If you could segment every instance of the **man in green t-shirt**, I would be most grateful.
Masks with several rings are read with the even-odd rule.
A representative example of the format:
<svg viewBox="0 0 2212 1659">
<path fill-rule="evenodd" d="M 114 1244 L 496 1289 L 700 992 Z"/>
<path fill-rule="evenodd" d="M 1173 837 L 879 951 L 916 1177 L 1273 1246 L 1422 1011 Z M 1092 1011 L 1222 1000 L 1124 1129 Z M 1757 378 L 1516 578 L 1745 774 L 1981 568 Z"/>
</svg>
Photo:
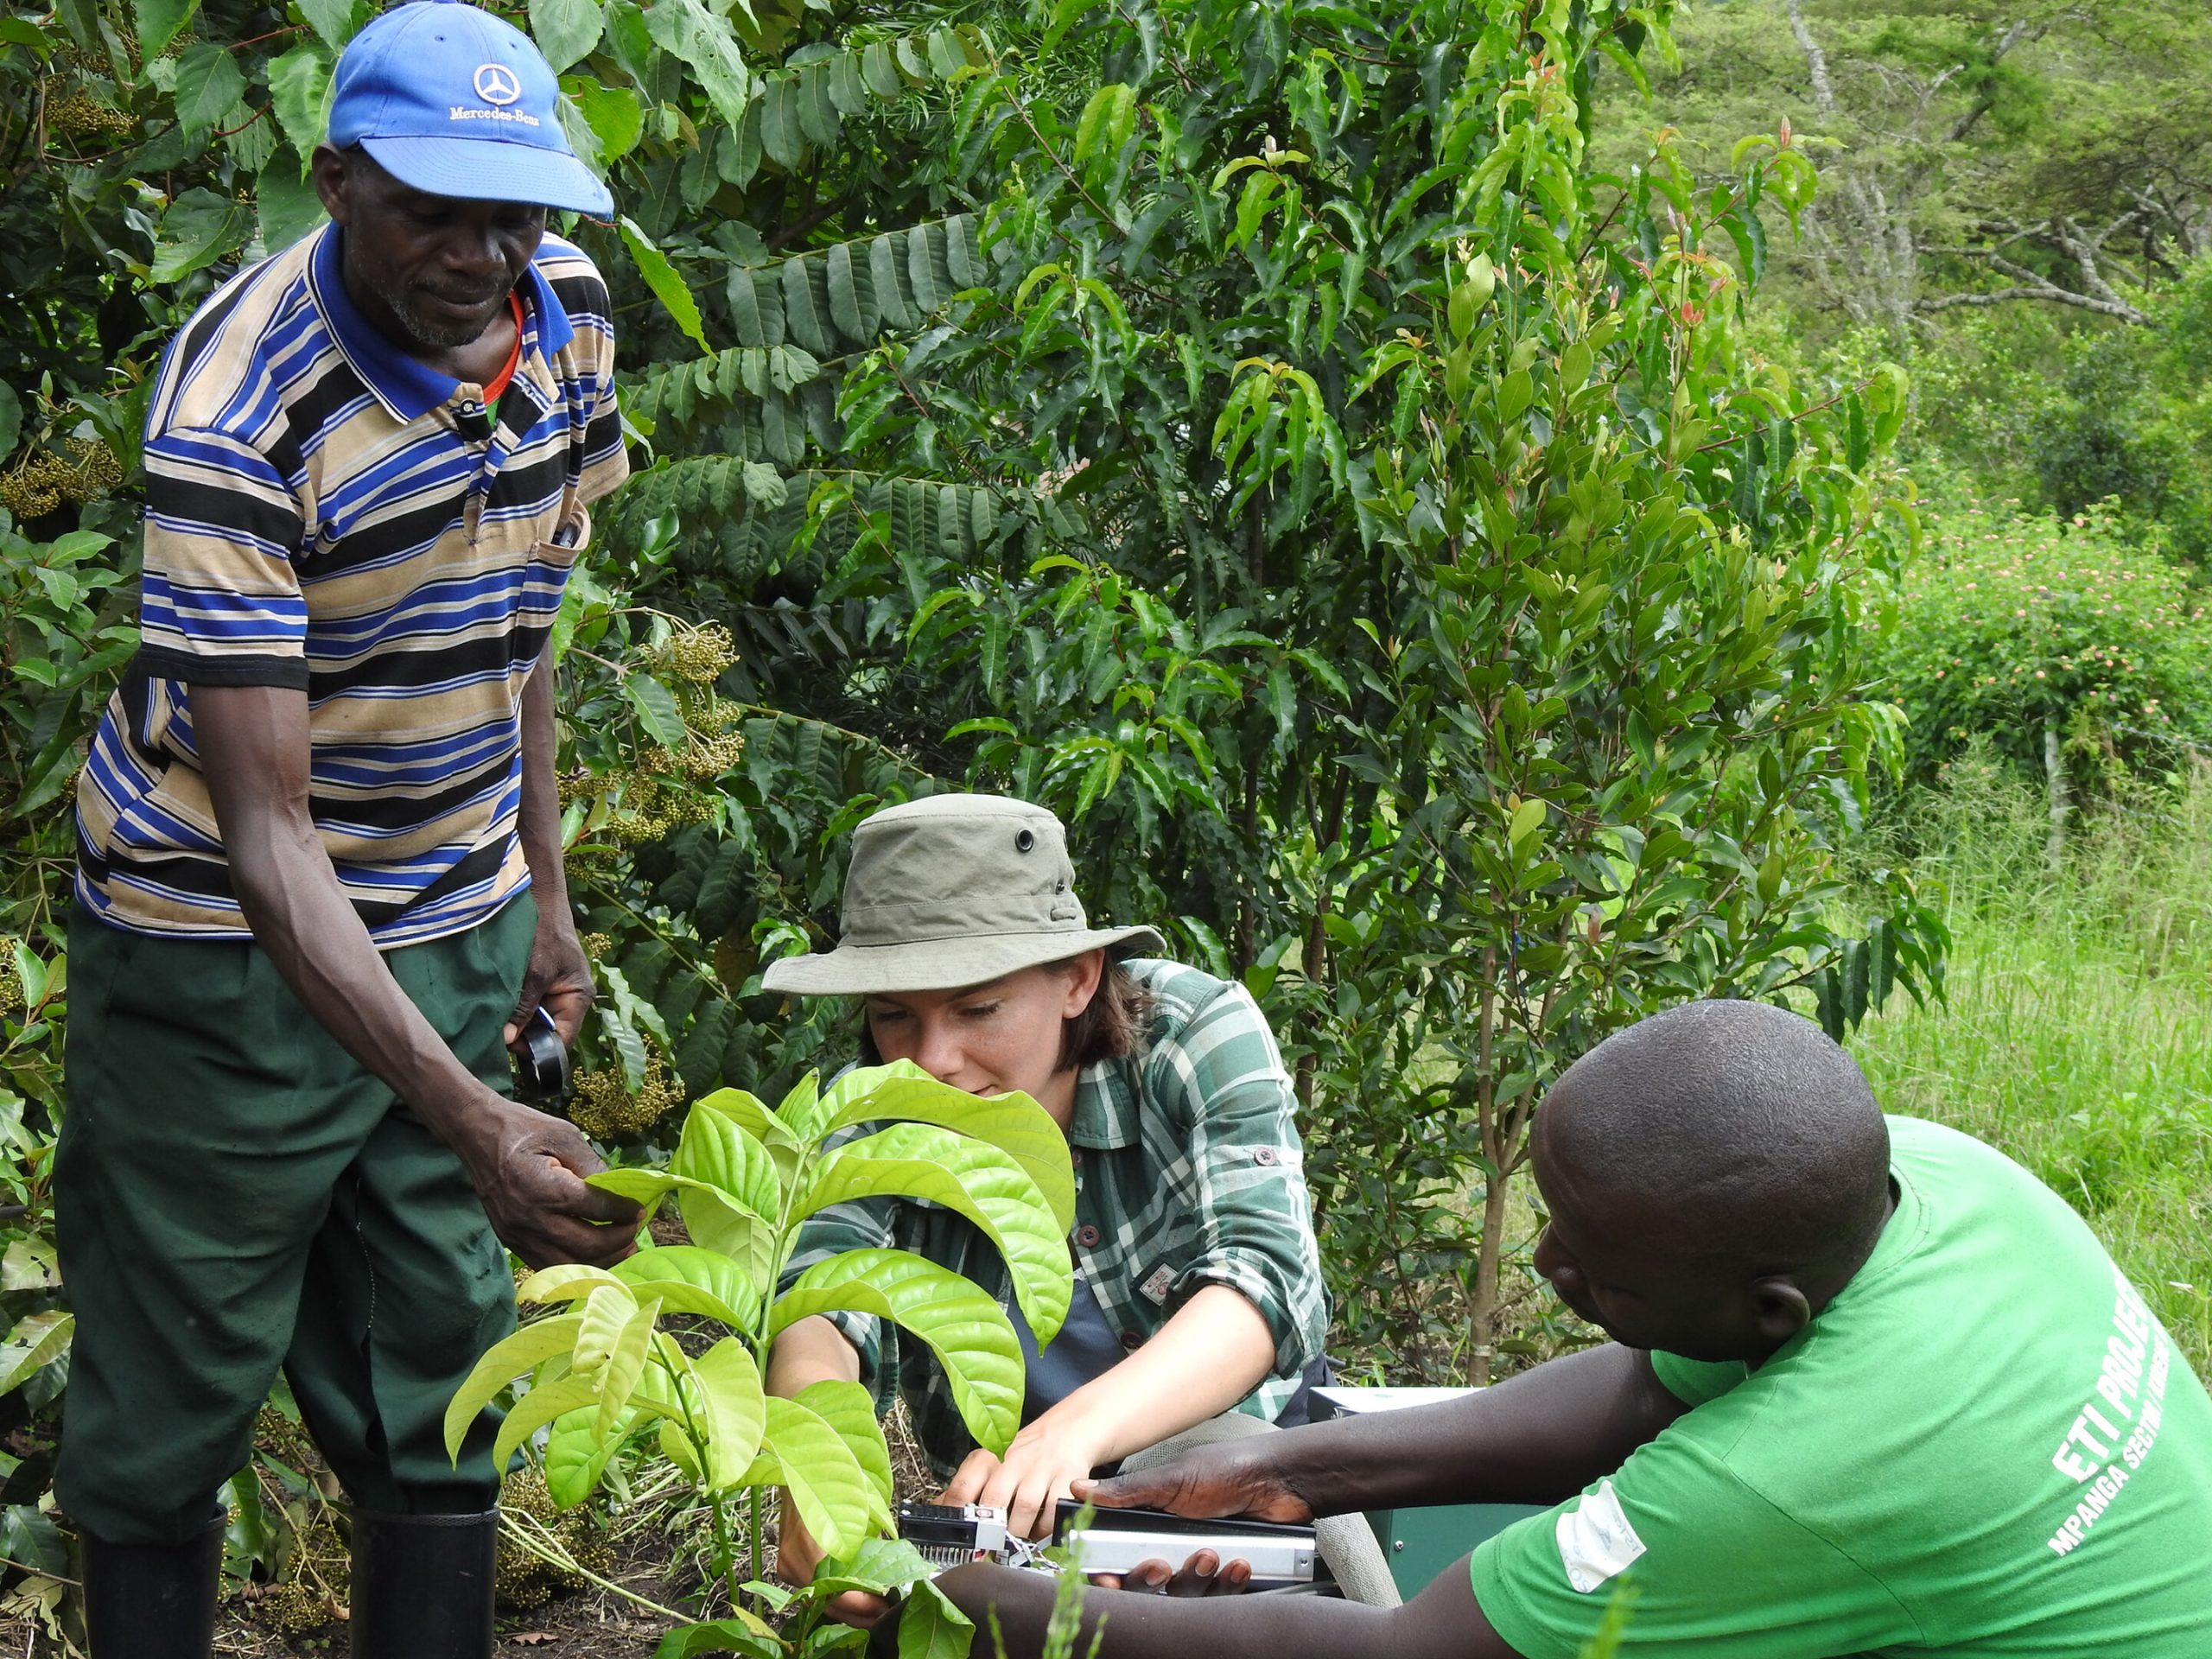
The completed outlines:
<svg viewBox="0 0 2212 1659">
<path fill-rule="evenodd" d="M 1401 1609 L 1297 1598 L 1166 1599 L 1101 1592 L 1088 1598 L 1085 1624 L 1104 1625 L 1100 1659 L 1574 1659 L 1618 1596 L 1629 1599 L 1626 1654 L 1701 1659 L 1827 1659 L 1872 1653 L 1980 1659 L 2203 1659 L 2212 1653 L 2212 1399 L 2089 1230 L 2057 1197 L 1996 1152 L 1947 1128 L 1882 1116 L 1854 1063 L 1808 1022 L 1767 1005 L 1707 1001 L 1669 1011 L 1608 1039 L 1562 1077 L 1538 1118 L 1534 1169 L 1551 1215 L 1535 1262 L 1570 1307 L 1615 1338 L 1459 1402 L 1339 1421 L 1210 1448 L 1158 1471 L 1097 1484 L 1095 1502 L 1278 1520 L 1424 1503 L 1499 1501 L 1556 1504 L 1499 1535 Z M 970 1611 L 995 1608 L 1014 1659 L 1038 1652 L 1052 1587 L 1034 1575 L 971 1566 L 940 1581 Z M 1159 1562 L 1133 1576 L 1174 1595 L 1206 1596 L 1249 1575 L 1200 1555 L 1172 1578 Z"/>
</svg>

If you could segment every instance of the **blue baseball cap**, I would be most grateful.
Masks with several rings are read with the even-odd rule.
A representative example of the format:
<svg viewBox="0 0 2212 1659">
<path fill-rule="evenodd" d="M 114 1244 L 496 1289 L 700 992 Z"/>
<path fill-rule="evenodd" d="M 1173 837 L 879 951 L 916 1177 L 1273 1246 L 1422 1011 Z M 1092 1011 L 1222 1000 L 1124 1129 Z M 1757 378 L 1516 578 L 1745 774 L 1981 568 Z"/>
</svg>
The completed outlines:
<svg viewBox="0 0 2212 1659">
<path fill-rule="evenodd" d="M 327 141 L 342 149 L 358 144 L 385 169 L 416 189 L 449 198 L 519 202 L 601 215 L 613 212 L 612 194 L 572 151 L 560 123 L 558 84 L 551 69 L 530 39 L 509 23 L 461 0 L 410 0 L 375 16 L 346 47 L 335 70 Z"/>
</svg>

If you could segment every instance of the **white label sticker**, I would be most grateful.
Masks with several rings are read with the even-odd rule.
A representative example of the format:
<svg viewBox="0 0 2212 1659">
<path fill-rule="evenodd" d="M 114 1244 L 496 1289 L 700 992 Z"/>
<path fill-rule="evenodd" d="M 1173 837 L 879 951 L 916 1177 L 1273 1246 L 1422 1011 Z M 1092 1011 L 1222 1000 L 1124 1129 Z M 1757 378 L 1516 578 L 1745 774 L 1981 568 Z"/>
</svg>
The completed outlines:
<svg viewBox="0 0 2212 1659">
<path fill-rule="evenodd" d="M 1138 1287 L 1141 1293 L 1157 1304 L 1163 1305 L 1173 1281 L 1173 1275 L 1169 1267 L 1163 1263 Z"/>
<path fill-rule="evenodd" d="M 1562 1515 L 1556 1522 L 1555 1532 L 1568 1582 L 1576 1592 L 1589 1594 L 1628 1568 L 1647 1548 L 1627 1519 L 1610 1480 L 1601 1483 L 1596 1493 L 1585 1495 L 1575 1509 Z"/>
</svg>

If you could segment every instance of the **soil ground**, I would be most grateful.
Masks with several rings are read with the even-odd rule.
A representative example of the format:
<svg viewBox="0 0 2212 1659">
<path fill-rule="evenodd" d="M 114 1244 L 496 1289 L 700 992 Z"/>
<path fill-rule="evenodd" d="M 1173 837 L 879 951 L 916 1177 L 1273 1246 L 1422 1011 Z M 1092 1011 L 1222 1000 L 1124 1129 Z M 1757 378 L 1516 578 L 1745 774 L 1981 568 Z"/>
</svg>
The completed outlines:
<svg viewBox="0 0 2212 1659">
<path fill-rule="evenodd" d="M 495 1652 L 525 1659 L 650 1659 L 661 1637 L 676 1622 L 652 1613 L 611 1591 L 588 1584 L 524 1611 L 500 1613 Z M 287 1632 L 257 1601 L 270 1595 L 265 1588 L 229 1593 L 219 1611 L 213 1649 L 216 1659 L 347 1659 L 347 1628 L 340 1618 L 305 1630 Z M 664 1531 L 647 1525 L 609 1539 L 613 1559 L 600 1575 L 647 1601 L 680 1609 L 697 1583 L 695 1572 L 676 1558 L 676 1545 Z M 52 1637 L 32 1618 L 0 1616 L 0 1659 L 81 1659 L 81 1650 Z M 885 1424 L 898 1494 L 925 1494 L 934 1489 L 900 1407 L 895 1408 Z"/>
</svg>

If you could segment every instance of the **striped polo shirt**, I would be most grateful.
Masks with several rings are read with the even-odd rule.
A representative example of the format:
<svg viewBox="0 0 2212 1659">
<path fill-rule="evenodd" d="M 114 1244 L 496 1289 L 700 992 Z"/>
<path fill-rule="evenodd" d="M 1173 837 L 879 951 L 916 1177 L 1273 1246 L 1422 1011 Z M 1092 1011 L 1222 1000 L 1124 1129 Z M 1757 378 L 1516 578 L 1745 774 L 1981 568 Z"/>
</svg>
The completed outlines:
<svg viewBox="0 0 2212 1659">
<path fill-rule="evenodd" d="M 521 778 L 519 698 L 556 620 L 569 570 L 589 529 L 586 507 L 628 473 L 612 386 L 613 342 L 607 289 L 581 251 L 549 234 L 517 292 L 525 312 L 518 364 L 495 412 L 485 409 L 483 388 L 442 375 L 389 344 L 353 306 L 342 282 L 335 226 L 240 273 L 210 297 L 170 345 L 149 407 L 141 649 L 103 716 L 78 787 L 78 899 L 104 921 L 129 931 L 219 939 L 247 938 L 199 760 L 190 698 L 194 685 L 264 685 L 305 690 L 310 712 L 311 815 L 344 889 L 381 948 L 448 936 L 480 922 L 529 884 L 517 828 Z"/>
</svg>

